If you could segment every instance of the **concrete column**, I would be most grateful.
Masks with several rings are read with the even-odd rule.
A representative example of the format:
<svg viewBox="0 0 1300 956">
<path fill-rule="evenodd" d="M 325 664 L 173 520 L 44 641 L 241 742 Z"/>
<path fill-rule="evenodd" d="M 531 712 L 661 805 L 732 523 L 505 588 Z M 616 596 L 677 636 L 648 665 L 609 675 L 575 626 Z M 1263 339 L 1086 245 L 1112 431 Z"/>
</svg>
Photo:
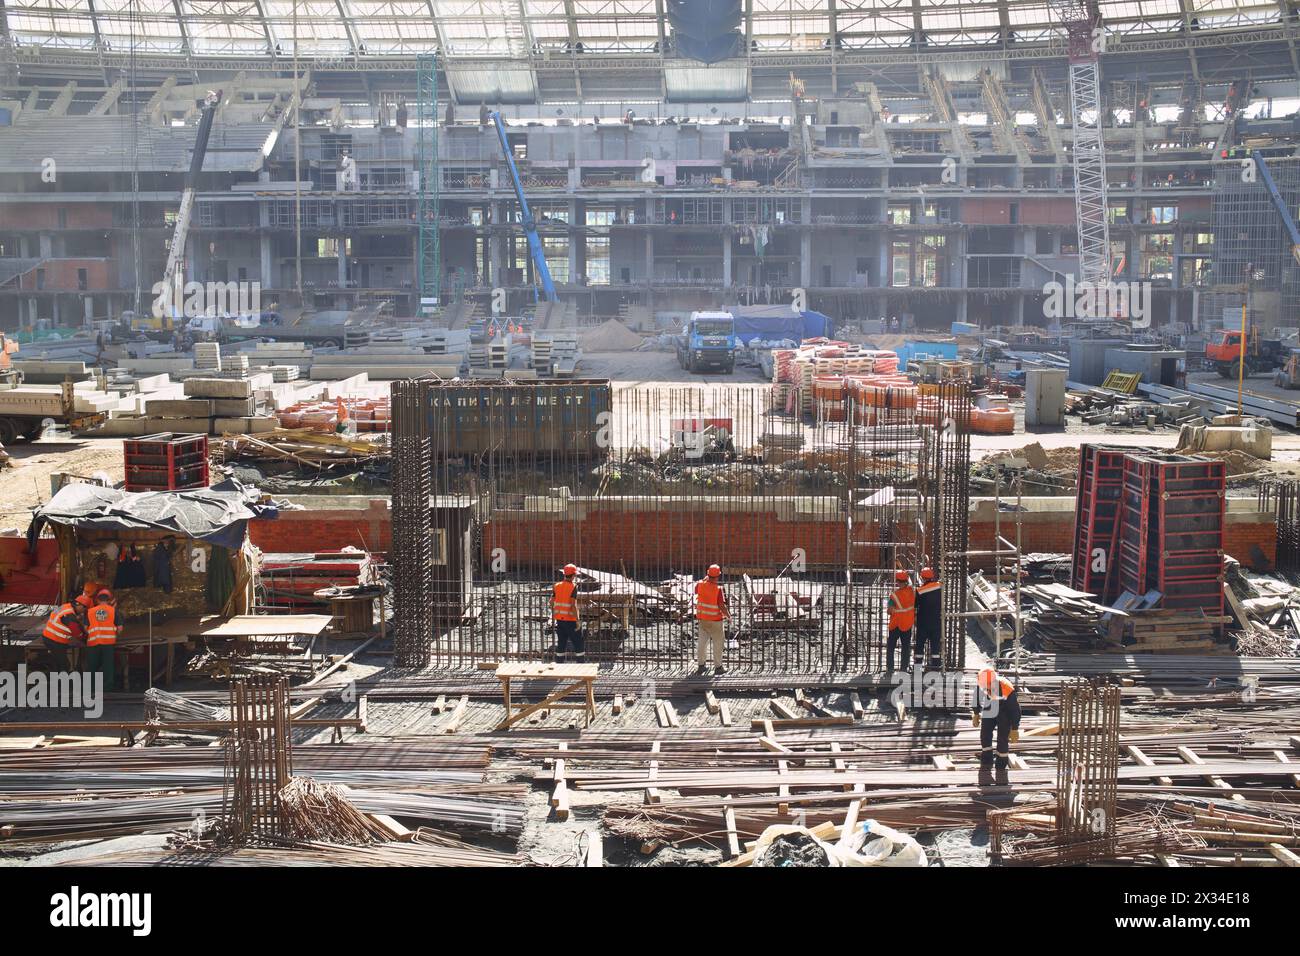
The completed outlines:
<svg viewBox="0 0 1300 956">
<path fill-rule="evenodd" d="M 570 284 L 578 285 L 586 255 L 580 256 L 580 247 L 585 254 L 585 235 L 571 229 L 569 237 L 568 255 L 569 275 Z M 569 223 L 572 227 L 577 224 L 578 204 L 571 200 L 568 204 Z"/>
<path fill-rule="evenodd" d="M 722 240 L 722 252 L 723 256 L 722 263 L 722 282 L 725 289 L 729 289 L 732 284 L 732 243 L 730 234 L 725 234 Z"/>
<path fill-rule="evenodd" d="M 337 248 L 337 278 L 338 286 L 340 290 L 347 288 L 348 270 L 347 252 L 346 241 L 341 238 Z"/>
<path fill-rule="evenodd" d="M 260 284 L 267 289 L 279 287 L 279 277 L 275 271 L 272 237 L 268 234 L 262 234 L 260 241 Z"/>
<path fill-rule="evenodd" d="M 648 229 L 645 234 L 645 274 L 647 281 L 653 281 L 655 274 L 653 236 L 652 231 Z"/>
<path fill-rule="evenodd" d="M 812 285 L 812 235 L 810 230 L 805 229 L 800 234 L 800 286 L 807 291 Z"/>
<path fill-rule="evenodd" d="M 38 256 L 41 258 L 49 258 L 53 257 L 53 236 L 49 233 L 43 232 L 39 234 L 39 251 Z"/>
<path fill-rule="evenodd" d="M 878 285 L 882 288 L 887 288 L 891 285 L 892 279 L 891 246 L 889 231 L 880 232 L 879 269 L 879 278 Z"/>
</svg>

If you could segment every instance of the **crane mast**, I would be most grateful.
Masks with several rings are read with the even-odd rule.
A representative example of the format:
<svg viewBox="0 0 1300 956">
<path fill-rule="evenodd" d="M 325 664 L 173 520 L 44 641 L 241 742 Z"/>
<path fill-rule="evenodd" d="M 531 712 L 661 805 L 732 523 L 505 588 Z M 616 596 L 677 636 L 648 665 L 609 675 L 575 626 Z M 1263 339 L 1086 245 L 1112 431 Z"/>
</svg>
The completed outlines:
<svg viewBox="0 0 1300 956">
<path fill-rule="evenodd" d="M 1049 0 L 1049 5 L 1066 30 L 1071 114 L 1073 133 L 1072 163 L 1075 185 L 1076 224 L 1079 248 L 1078 280 L 1092 284 L 1094 288 L 1107 285 L 1111 279 L 1106 170 L 1103 130 L 1103 115 L 1100 99 L 1099 54 L 1102 43 L 1101 19 L 1097 4 L 1091 0 Z"/>
<path fill-rule="evenodd" d="M 183 183 L 182 197 L 169 247 L 163 279 L 163 287 L 171 303 L 171 313 L 161 319 L 164 328 L 173 323 L 179 314 L 183 297 L 181 291 L 183 284 L 179 280 L 193 208 L 197 178 L 202 168 L 212 127 L 217 109 L 220 103 L 222 91 L 209 92 L 205 98 L 198 127 L 190 166 Z"/>
</svg>

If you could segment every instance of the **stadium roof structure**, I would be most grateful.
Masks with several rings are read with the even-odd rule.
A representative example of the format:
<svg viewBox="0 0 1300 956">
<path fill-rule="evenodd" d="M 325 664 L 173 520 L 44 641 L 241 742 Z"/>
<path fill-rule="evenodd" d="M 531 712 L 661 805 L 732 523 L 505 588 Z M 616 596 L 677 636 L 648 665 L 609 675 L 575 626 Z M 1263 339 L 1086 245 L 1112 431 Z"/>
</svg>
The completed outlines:
<svg viewBox="0 0 1300 956">
<path fill-rule="evenodd" d="M 457 101 L 530 102 L 597 98 L 626 99 L 639 88 L 672 100 L 675 88 L 717 98 L 754 96 L 754 75 L 784 76 L 791 70 L 811 70 L 810 91 L 824 85 L 819 70 L 835 90 L 864 71 L 901 62 L 946 62 L 956 53 L 969 61 L 1061 58 L 1064 37 L 1046 0 L 743 0 L 742 56 L 710 67 L 675 56 L 665 0 L 0 0 L 0 51 L 26 72 L 76 67 L 162 69 L 286 69 L 294 54 L 313 72 L 407 70 L 421 54 L 436 53 Z M 1241 75 L 1256 67 L 1242 62 L 1243 50 L 1271 77 L 1300 74 L 1296 45 L 1300 22 L 1297 0 L 1099 0 L 1109 54 L 1152 62 L 1171 77 L 1179 73 Z M 483 71 L 503 74 L 484 82 Z"/>
</svg>

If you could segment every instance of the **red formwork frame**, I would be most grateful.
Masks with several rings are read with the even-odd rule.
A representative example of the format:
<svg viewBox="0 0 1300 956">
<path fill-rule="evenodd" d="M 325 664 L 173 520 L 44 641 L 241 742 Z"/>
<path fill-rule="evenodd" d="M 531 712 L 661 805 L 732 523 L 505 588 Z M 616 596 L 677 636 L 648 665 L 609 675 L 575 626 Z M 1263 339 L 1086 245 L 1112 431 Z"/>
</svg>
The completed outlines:
<svg viewBox="0 0 1300 956">
<path fill-rule="evenodd" d="M 1085 443 L 1080 449 L 1076 502 L 1072 588 L 1097 595 L 1105 603 L 1114 598 L 1116 576 L 1111 571 L 1117 563 L 1117 546 L 1119 524 L 1122 513 L 1122 497 L 1125 461 L 1125 450 L 1119 447 Z M 1101 570 L 1094 569 L 1093 555 L 1098 548 L 1104 552 L 1105 560 Z"/>
<path fill-rule="evenodd" d="M 1152 554 L 1158 558 L 1153 569 L 1152 586 L 1162 591 L 1162 607 L 1181 609 L 1199 608 L 1209 616 L 1222 616 L 1224 604 L 1224 536 L 1226 524 L 1226 466 L 1224 462 L 1200 457 L 1169 456 L 1153 463 L 1152 512 L 1158 535 Z"/>
<path fill-rule="evenodd" d="M 1125 459 L 1121 516 L 1118 523 L 1117 591 L 1141 595 L 1149 591 L 1148 574 L 1151 480 L 1150 473 L 1151 459 L 1130 454 Z"/>
<path fill-rule="evenodd" d="M 134 492 L 182 490 L 207 487 L 210 480 L 208 456 L 208 436 L 203 434 L 160 433 L 135 439 L 124 440 L 125 490 Z"/>
</svg>

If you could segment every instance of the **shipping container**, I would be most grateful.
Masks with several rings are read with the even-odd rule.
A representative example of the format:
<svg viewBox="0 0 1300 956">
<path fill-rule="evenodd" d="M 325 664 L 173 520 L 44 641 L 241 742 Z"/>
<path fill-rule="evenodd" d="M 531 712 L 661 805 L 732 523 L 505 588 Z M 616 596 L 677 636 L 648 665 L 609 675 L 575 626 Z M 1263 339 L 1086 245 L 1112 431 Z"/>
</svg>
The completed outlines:
<svg viewBox="0 0 1300 956">
<path fill-rule="evenodd" d="M 490 455 L 495 458 L 530 458 L 558 455 L 577 458 L 600 458 L 608 453 L 613 394 L 608 380 L 574 380 L 562 382 L 458 382 L 431 384 L 421 392 L 425 403 L 426 427 L 434 459 Z"/>
</svg>

